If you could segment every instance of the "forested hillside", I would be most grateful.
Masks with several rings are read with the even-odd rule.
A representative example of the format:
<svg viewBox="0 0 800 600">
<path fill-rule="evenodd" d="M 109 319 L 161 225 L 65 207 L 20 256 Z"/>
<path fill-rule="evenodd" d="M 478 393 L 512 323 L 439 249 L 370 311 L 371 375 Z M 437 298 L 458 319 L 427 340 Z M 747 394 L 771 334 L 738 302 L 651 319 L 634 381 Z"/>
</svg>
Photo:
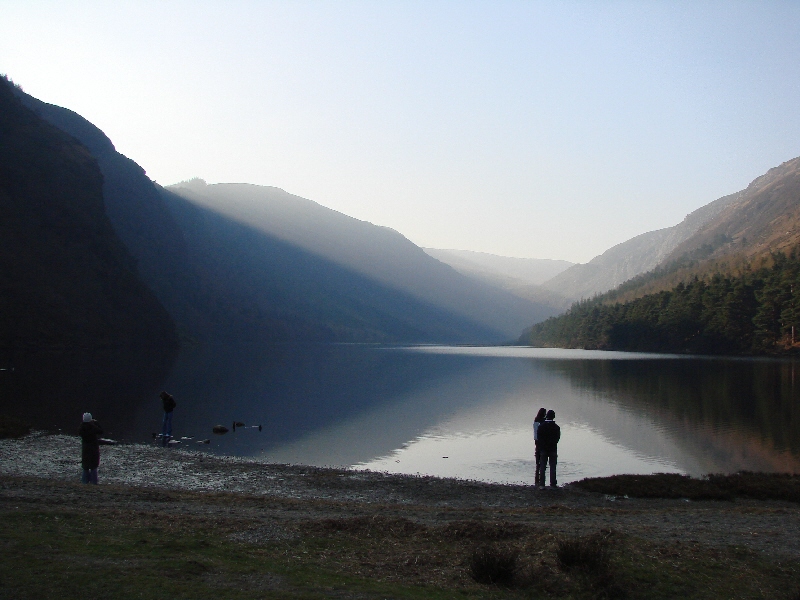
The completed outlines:
<svg viewBox="0 0 800 600">
<path fill-rule="evenodd" d="M 722 354 L 771 354 L 793 351 L 800 340 L 800 257 L 796 249 L 788 257 L 782 253 L 771 255 L 764 266 L 735 275 L 716 274 L 706 279 L 694 278 L 669 290 L 651 294 L 624 303 L 614 302 L 615 292 L 577 303 L 565 314 L 533 326 L 520 337 L 520 343 L 539 346 L 638 351 Z"/>
</svg>

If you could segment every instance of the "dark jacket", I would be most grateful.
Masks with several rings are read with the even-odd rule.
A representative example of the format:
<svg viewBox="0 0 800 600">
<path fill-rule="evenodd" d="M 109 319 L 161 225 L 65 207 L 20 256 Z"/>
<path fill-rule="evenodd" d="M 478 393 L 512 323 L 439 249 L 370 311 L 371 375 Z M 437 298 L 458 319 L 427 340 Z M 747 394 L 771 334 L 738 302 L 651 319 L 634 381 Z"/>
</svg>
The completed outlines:
<svg viewBox="0 0 800 600">
<path fill-rule="evenodd" d="M 164 411 L 168 413 L 173 411 L 176 406 L 176 401 L 175 403 L 174 397 L 169 394 L 164 394 L 162 398 Z"/>
<path fill-rule="evenodd" d="M 88 422 L 83 422 L 79 430 L 79 434 L 82 439 L 82 465 L 83 469 L 94 469 L 98 468 L 100 460 L 99 441 L 99 436 L 104 432 L 97 421 L 93 420 Z"/>
<path fill-rule="evenodd" d="M 540 451 L 548 452 L 557 452 L 557 445 L 560 439 L 560 428 L 553 420 L 546 420 L 538 426 L 538 446 Z"/>
</svg>

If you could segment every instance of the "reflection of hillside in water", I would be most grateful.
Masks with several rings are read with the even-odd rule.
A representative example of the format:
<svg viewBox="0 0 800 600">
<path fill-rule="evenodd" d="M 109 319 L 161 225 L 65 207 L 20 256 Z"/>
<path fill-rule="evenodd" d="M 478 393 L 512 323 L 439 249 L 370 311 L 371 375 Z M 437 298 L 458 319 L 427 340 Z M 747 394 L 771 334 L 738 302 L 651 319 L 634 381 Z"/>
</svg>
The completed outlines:
<svg viewBox="0 0 800 600">
<path fill-rule="evenodd" d="M 581 393 L 598 395 L 624 408 L 658 421 L 680 447 L 699 461 L 699 467 L 685 469 L 690 472 L 753 470 L 800 472 L 800 408 L 795 406 L 800 382 L 797 363 L 785 361 L 730 359 L 675 358 L 642 360 L 537 361 L 535 365 L 561 374 Z"/>
<path fill-rule="evenodd" d="M 454 377 L 465 368 L 464 362 L 448 357 L 434 358 L 384 351 L 374 346 L 354 344 L 227 344 L 221 339 L 213 342 L 184 350 L 165 385 L 178 401 L 175 417 L 176 434 L 208 437 L 214 424 L 230 425 L 233 420 L 240 420 L 249 425 L 262 424 L 264 429 L 256 435 L 246 431 L 212 437 L 211 450 L 222 453 L 248 456 L 294 441 L 369 410 L 389 404 L 417 389 L 433 385 L 442 378 Z M 152 404 L 140 411 L 135 426 L 137 437 L 144 439 L 160 425 L 161 411 L 155 395 Z"/>
<path fill-rule="evenodd" d="M 155 398 L 169 365 L 162 364 L 158 358 L 123 348 L 110 348 L 101 350 L 38 351 L 16 352 L 13 361 L 9 360 L 0 366 L 9 370 L 0 371 L 0 414 L 8 414 L 22 419 L 37 429 L 54 431 L 62 430 L 70 434 L 77 433 L 83 411 L 91 412 L 102 425 L 106 434 L 126 438 L 137 410 L 148 402 L 148 398 Z"/>
</svg>

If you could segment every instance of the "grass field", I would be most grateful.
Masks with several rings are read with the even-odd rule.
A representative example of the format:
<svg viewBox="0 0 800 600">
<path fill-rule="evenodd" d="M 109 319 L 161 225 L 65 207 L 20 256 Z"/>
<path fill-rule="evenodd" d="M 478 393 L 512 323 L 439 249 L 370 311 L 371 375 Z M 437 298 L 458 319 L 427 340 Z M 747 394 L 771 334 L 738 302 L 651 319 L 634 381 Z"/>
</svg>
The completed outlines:
<svg viewBox="0 0 800 600">
<path fill-rule="evenodd" d="M 609 529 L 573 536 L 556 535 L 537 523 L 537 511 L 449 511 L 426 507 L 367 506 L 196 492 L 149 492 L 112 486 L 82 487 L 75 484 L 3 478 L 0 522 L 0 597 L 12 599 L 129 598 L 567 598 L 798 598 L 800 560 L 771 558 L 743 547 L 715 548 L 685 540 L 658 542 Z"/>
</svg>

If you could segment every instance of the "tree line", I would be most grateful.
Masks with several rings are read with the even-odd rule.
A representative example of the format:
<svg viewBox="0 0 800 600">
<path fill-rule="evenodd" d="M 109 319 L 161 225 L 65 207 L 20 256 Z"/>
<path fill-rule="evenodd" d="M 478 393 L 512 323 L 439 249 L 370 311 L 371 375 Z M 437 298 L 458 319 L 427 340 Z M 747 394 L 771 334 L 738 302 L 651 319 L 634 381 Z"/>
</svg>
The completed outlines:
<svg viewBox="0 0 800 600">
<path fill-rule="evenodd" d="M 669 290 L 647 295 L 625 303 L 613 302 L 614 292 L 575 303 L 566 313 L 535 325 L 524 332 L 519 341 L 528 345 L 578 348 L 641 351 L 722 354 L 768 354 L 790 351 L 800 340 L 800 257 L 796 249 L 788 256 L 782 253 L 772 255 L 772 265 L 736 275 L 718 273 L 703 279 L 696 277 Z"/>
</svg>

